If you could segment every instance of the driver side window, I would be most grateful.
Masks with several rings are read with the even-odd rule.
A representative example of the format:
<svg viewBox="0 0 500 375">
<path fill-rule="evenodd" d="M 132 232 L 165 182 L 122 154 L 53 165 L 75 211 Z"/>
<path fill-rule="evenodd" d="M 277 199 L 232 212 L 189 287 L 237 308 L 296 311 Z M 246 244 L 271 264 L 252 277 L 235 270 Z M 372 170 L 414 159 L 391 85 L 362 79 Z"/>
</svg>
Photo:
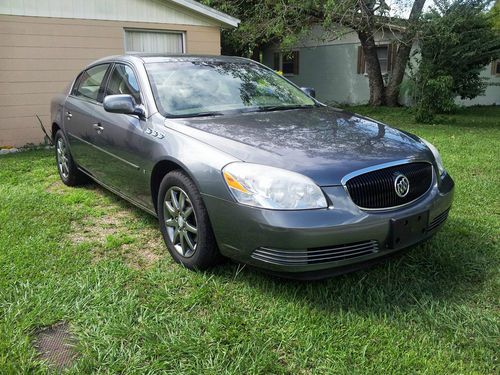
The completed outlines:
<svg viewBox="0 0 500 375">
<path fill-rule="evenodd" d="M 137 104 L 141 104 L 141 100 L 139 86 L 135 75 L 133 70 L 129 66 L 122 64 L 116 64 L 112 72 L 107 86 L 105 95 L 110 95 L 127 94 L 132 96 L 135 100 Z"/>
</svg>

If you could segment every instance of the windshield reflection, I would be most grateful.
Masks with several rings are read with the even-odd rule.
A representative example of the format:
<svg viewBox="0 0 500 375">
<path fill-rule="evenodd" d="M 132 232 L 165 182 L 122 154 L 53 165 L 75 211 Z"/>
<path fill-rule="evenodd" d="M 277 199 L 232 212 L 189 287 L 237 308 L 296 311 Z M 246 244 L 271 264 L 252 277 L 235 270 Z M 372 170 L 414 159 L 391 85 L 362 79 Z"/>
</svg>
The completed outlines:
<svg viewBox="0 0 500 375">
<path fill-rule="evenodd" d="M 189 117 L 205 115 L 209 116 L 241 111 L 267 111 L 315 106 L 315 102 L 303 92 L 272 71 L 251 62 L 242 61 L 190 60 L 147 64 L 146 66 L 158 108 L 163 115 L 169 117 Z"/>
</svg>

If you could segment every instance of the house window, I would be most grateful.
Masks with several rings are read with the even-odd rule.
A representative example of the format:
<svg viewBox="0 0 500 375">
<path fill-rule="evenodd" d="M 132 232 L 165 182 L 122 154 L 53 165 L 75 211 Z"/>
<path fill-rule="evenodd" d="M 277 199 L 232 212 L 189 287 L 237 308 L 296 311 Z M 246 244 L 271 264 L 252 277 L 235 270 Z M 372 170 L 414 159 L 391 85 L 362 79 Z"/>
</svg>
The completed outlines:
<svg viewBox="0 0 500 375">
<path fill-rule="evenodd" d="M 381 46 L 377 47 L 377 55 L 382 73 L 387 73 L 388 71 L 388 51 L 389 47 L 387 45 L 385 46 Z M 365 64 L 365 72 L 366 70 L 366 62 Z"/>
<path fill-rule="evenodd" d="M 386 74 L 392 71 L 393 61 L 395 55 L 394 51 L 394 47 L 391 43 L 377 46 L 377 56 L 379 61 L 382 74 Z M 362 47 L 360 45 L 358 48 L 358 68 L 357 70 L 358 74 L 365 74 L 367 70 L 366 61 L 363 51 Z"/>
<path fill-rule="evenodd" d="M 500 60 L 495 60 L 497 61 L 493 61 L 492 64 L 491 74 L 494 76 L 500 76 Z"/>
<path fill-rule="evenodd" d="M 284 75 L 299 75 L 299 60 L 300 56 L 299 51 L 293 51 L 288 53 L 282 52 L 278 52 L 274 53 L 274 70 L 282 71 Z"/>
<path fill-rule="evenodd" d="M 184 36 L 182 32 L 169 32 L 149 30 L 127 30 L 125 32 L 125 46 L 126 52 L 140 52 L 155 53 L 178 54 L 184 53 Z"/>
</svg>

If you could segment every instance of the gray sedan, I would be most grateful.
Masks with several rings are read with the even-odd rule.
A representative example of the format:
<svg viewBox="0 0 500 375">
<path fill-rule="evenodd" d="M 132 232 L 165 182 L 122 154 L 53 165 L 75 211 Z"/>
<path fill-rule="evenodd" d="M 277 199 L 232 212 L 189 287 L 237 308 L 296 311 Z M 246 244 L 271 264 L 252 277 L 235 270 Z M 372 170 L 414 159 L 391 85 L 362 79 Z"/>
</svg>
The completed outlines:
<svg viewBox="0 0 500 375">
<path fill-rule="evenodd" d="M 205 269 L 216 264 L 226 257 L 287 277 L 314 279 L 358 269 L 379 261 L 431 237 L 445 222 L 452 203 L 454 185 L 435 147 L 417 136 L 395 129 L 371 119 L 324 105 L 314 99 L 313 89 L 299 88 L 267 67 L 247 59 L 227 57 L 133 55 L 111 57 L 94 62 L 81 72 L 67 90 L 52 100 L 52 132 L 60 177 L 66 185 L 73 186 L 91 179 L 158 218 L 167 249 L 176 261 L 191 269 Z"/>
</svg>

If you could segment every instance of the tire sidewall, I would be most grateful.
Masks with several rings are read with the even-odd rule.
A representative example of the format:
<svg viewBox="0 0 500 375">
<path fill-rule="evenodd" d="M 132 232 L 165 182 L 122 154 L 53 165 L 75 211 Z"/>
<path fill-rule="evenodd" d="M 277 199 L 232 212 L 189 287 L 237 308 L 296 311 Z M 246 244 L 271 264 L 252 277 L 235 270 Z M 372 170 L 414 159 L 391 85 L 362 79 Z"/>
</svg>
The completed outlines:
<svg viewBox="0 0 500 375">
<path fill-rule="evenodd" d="M 76 172 L 76 167 L 75 165 L 69 149 L 69 145 L 67 139 L 64 134 L 60 129 L 56 132 L 54 141 L 55 145 L 55 153 L 58 172 L 61 179 L 63 183 L 70 186 L 74 185 L 74 181 L 75 177 L 74 176 Z M 59 162 L 57 153 L 58 151 L 58 142 L 62 137 L 68 154 L 68 167 L 69 171 L 67 179 L 64 177 L 59 167 Z"/>
<path fill-rule="evenodd" d="M 205 269 L 218 262 L 218 251 L 216 247 L 214 238 L 207 212 L 204 206 L 201 195 L 192 180 L 180 171 L 176 170 L 171 172 L 166 175 L 160 185 L 157 203 L 157 211 L 161 231 L 168 250 L 175 261 L 191 269 Z M 190 257 L 186 258 L 179 254 L 175 249 L 168 235 L 163 207 L 166 193 L 173 185 L 181 188 L 188 196 L 194 211 L 197 222 L 197 245 L 195 253 Z"/>
</svg>

